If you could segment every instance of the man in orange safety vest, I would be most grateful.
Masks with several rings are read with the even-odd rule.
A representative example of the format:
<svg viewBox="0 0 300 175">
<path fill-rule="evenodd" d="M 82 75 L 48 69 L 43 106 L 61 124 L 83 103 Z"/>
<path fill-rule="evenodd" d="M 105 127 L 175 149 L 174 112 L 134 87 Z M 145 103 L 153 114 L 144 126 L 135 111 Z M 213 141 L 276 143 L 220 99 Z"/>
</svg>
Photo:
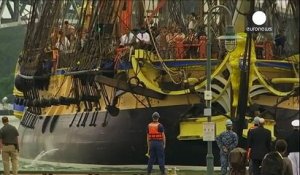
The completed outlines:
<svg viewBox="0 0 300 175">
<path fill-rule="evenodd" d="M 165 175 L 165 156 L 164 151 L 166 144 L 166 137 L 164 132 L 164 128 L 162 124 L 158 122 L 160 116 L 158 112 L 154 112 L 152 115 L 152 122 L 148 124 L 147 131 L 147 141 L 148 151 L 147 155 L 149 155 L 148 165 L 147 170 L 148 175 L 150 175 L 154 164 L 156 160 L 157 159 L 161 173 L 163 175 Z"/>
</svg>

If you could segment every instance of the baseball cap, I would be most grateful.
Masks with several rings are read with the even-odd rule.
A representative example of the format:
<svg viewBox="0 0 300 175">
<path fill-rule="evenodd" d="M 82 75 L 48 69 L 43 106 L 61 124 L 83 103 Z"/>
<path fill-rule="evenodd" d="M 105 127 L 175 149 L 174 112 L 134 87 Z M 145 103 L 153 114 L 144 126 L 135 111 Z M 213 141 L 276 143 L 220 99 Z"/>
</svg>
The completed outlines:
<svg viewBox="0 0 300 175">
<path fill-rule="evenodd" d="M 291 125 L 295 127 L 299 127 L 299 119 L 296 119 L 292 121 L 291 124 Z"/>
<path fill-rule="evenodd" d="M 255 124 L 259 124 L 260 122 L 260 118 L 258 117 L 254 117 L 253 122 Z"/>
<path fill-rule="evenodd" d="M 232 122 L 230 119 L 227 119 L 226 122 L 226 126 L 232 126 L 233 123 Z"/>
<path fill-rule="evenodd" d="M 160 118 L 160 116 L 158 112 L 154 112 L 152 115 L 153 120 L 154 119 L 156 119 Z"/>
</svg>

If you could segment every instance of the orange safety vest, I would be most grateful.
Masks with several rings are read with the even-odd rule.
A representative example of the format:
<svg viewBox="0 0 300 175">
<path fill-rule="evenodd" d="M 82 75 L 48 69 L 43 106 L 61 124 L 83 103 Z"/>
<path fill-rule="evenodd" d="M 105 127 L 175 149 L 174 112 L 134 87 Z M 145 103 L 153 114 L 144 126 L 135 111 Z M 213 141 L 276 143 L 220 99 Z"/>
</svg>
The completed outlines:
<svg viewBox="0 0 300 175">
<path fill-rule="evenodd" d="M 148 124 L 148 129 L 149 139 L 152 140 L 163 140 L 163 136 L 162 132 L 160 132 L 158 131 L 158 127 L 160 123 L 156 122 L 158 123 L 151 122 L 153 123 Z"/>
</svg>

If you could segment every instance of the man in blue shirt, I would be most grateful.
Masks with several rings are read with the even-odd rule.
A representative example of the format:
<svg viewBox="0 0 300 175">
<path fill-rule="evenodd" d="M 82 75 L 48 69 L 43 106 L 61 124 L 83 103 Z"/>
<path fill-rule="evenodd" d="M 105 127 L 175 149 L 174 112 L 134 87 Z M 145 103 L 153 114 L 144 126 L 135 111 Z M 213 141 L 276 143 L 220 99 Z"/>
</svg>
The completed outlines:
<svg viewBox="0 0 300 175">
<path fill-rule="evenodd" d="M 232 122 L 229 118 L 226 122 L 226 131 L 222 132 L 216 139 L 218 146 L 220 150 L 220 155 L 221 169 L 221 173 L 222 175 L 226 175 L 227 173 L 227 169 L 229 165 L 228 158 L 229 153 L 237 146 L 238 142 L 238 137 L 236 133 L 232 131 Z"/>
</svg>

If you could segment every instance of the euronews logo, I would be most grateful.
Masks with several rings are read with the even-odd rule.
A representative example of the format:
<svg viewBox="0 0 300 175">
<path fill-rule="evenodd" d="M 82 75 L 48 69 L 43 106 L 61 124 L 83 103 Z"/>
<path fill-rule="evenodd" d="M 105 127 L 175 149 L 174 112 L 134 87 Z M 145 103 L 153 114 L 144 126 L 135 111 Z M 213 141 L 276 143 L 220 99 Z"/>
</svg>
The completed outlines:
<svg viewBox="0 0 300 175">
<path fill-rule="evenodd" d="M 253 23 L 257 26 L 250 27 L 246 27 L 246 31 L 251 32 L 272 32 L 272 27 L 269 27 L 263 26 L 265 23 L 267 19 L 266 14 L 262 11 L 257 11 L 252 15 L 252 19 Z"/>
</svg>

